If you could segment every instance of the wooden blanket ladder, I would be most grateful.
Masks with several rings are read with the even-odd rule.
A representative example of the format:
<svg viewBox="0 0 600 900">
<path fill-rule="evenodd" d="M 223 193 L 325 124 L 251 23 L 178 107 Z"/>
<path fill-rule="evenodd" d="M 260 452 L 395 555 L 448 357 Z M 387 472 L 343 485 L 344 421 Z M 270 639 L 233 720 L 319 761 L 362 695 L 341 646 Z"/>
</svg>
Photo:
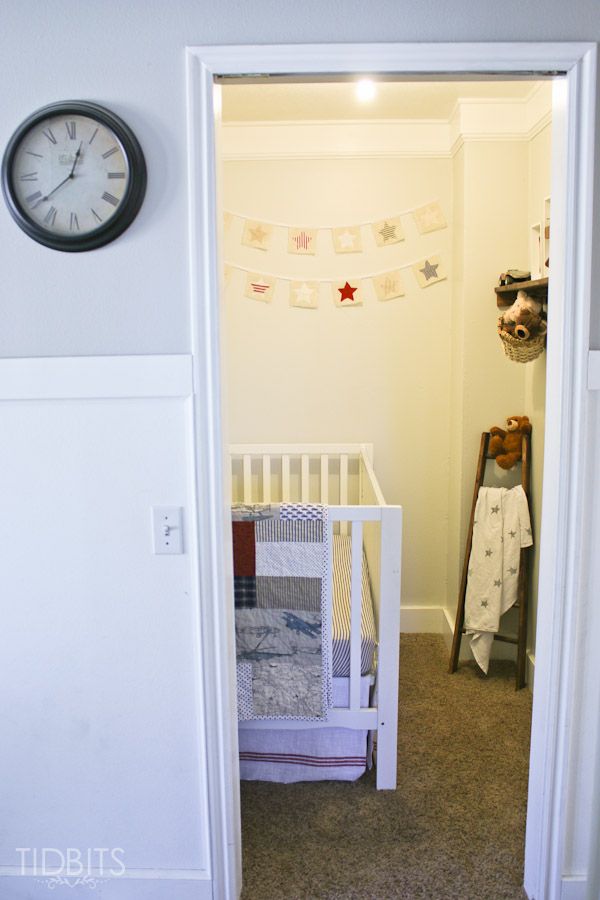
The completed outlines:
<svg viewBox="0 0 600 900">
<path fill-rule="evenodd" d="M 479 489 L 483 486 L 487 459 L 494 459 L 489 453 L 490 432 L 483 432 L 481 439 L 469 527 L 467 537 L 455 626 L 449 666 L 449 672 L 453 673 L 457 670 L 462 636 L 464 632 L 465 603 L 467 587 L 469 560 L 471 552 L 475 512 Z M 516 635 L 499 633 L 494 635 L 495 640 L 515 644 L 517 648 L 516 681 L 516 690 L 523 688 L 526 682 L 526 653 L 528 606 L 528 548 L 521 548 L 517 600 L 513 608 L 518 608 L 518 626 Z M 531 435 L 522 435 L 521 483 L 529 504 L 530 496 L 531 456 Z"/>
</svg>

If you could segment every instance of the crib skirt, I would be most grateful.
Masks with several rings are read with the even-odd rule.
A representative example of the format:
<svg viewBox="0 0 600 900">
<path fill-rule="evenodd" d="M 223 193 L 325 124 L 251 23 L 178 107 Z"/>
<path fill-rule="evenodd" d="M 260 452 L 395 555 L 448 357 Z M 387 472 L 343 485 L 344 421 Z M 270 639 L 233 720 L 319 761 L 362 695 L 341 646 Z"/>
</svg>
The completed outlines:
<svg viewBox="0 0 600 900">
<path fill-rule="evenodd" d="M 352 781 L 360 778 L 371 765 L 369 732 L 365 730 L 355 730 L 343 728 L 293 729 L 254 729 L 245 727 L 239 729 L 240 777 L 244 780 L 255 780 L 288 783 L 303 781 L 316 781 L 337 780 Z M 333 706 L 347 706 L 349 678 L 333 678 Z M 361 682 L 361 706 L 368 706 L 370 682 L 369 677 L 362 677 Z"/>
</svg>

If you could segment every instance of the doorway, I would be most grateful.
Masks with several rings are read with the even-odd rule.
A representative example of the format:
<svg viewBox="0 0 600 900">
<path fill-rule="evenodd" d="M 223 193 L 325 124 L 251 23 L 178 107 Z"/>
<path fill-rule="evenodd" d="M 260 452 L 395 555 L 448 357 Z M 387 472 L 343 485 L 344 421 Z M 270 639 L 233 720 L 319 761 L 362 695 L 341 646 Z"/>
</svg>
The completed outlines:
<svg viewBox="0 0 600 900">
<path fill-rule="evenodd" d="M 577 474 L 582 445 L 580 419 L 589 296 L 580 281 L 585 272 L 573 263 L 575 249 L 580 262 L 583 248 L 576 242 L 575 223 L 585 221 L 585 179 L 576 180 L 575 172 L 590 152 L 586 129 L 591 78 L 584 51 L 564 45 L 558 60 L 555 47 L 544 56 L 544 48 L 522 45 L 497 52 L 498 64 L 489 48 L 440 46 L 433 47 L 364 47 L 359 70 L 436 73 L 489 71 L 490 67 L 503 73 L 552 70 L 566 75 L 565 87 L 555 106 L 556 133 L 555 172 L 553 183 L 553 262 L 550 307 L 557 338 L 549 347 L 548 419 L 554 433 L 579 435 L 579 440 L 562 440 L 557 452 L 545 456 L 545 473 L 556 487 L 545 498 L 540 575 L 540 584 L 545 598 L 538 628 L 541 641 L 537 648 L 534 723 L 525 886 L 530 893 L 557 883 L 560 873 L 561 818 L 552 817 L 561 795 L 565 745 L 560 729 L 566 710 L 558 688 L 568 689 L 569 645 L 562 640 L 574 611 L 572 587 L 576 573 L 574 556 L 568 556 L 577 534 L 565 528 L 579 501 Z M 215 299 L 218 295 L 219 255 L 214 226 L 217 210 L 214 179 L 213 76 L 260 70 L 279 73 L 290 68 L 285 48 L 217 48 L 190 50 L 191 176 L 195 338 L 198 439 L 203 451 L 197 454 L 201 517 L 200 527 L 203 580 L 210 596 L 232 586 L 225 555 L 209 536 L 226 534 L 226 523 L 219 384 L 219 322 Z M 235 737 L 231 714 L 235 677 L 231 670 L 232 630 L 222 603 L 219 610 L 207 609 L 208 635 L 203 636 L 205 649 L 219 675 L 220 696 L 206 692 L 207 714 L 218 740 L 221 759 L 212 759 L 213 820 L 215 840 L 215 871 L 224 886 L 222 896 L 234 896 L 239 875 L 239 812 L 226 761 L 235 757 Z M 293 48 L 294 72 L 301 73 L 357 71 L 356 61 L 349 65 L 348 48 L 312 48 Z M 556 583 L 571 585 L 569 603 L 558 605 Z M 238 848 L 237 866 L 225 847 L 232 844 Z M 574 289 L 579 280 L 582 292 L 576 305 Z M 544 752 L 550 745 L 555 754 Z"/>
</svg>

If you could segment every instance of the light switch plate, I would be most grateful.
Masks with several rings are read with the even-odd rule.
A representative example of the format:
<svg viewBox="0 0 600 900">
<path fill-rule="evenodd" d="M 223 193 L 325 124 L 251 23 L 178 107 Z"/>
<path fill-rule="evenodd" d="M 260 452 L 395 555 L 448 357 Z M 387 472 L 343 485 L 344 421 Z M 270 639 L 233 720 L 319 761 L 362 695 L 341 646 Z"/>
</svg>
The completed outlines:
<svg viewBox="0 0 600 900">
<path fill-rule="evenodd" d="M 152 515 L 154 554 L 183 554 L 183 510 L 179 507 L 152 507 Z"/>
</svg>

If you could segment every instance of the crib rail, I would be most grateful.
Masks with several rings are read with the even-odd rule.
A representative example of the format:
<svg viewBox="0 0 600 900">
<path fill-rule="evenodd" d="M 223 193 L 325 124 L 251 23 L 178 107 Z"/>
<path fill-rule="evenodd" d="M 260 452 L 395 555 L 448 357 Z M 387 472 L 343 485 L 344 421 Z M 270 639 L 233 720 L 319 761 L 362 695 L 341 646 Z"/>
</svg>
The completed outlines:
<svg viewBox="0 0 600 900">
<path fill-rule="evenodd" d="M 332 571 L 333 531 L 351 535 L 350 618 L 350 674 L 347 706 L 329 709 L 326 722 L 311 722 L 304 720 L 256 720 L 240 723 L 240 727 L 267 729 L 275 727 L 289 729 L 337 727 L 377 730 L 378 759 L 377 788 L 394 788 L 396 784 L 396 751 L 402 507 L 386 505 L 372 467 L 373 447 L 367 444 L 343 444 L 339 445 L 231 445 L 232 474 L 238 469 L 237 485 L 233 489 L 234 499 L 246 503 L 291 502 L 319 502 L 328 505 L 329 552 L 328 571 Z M 378 647 L 376 699 L 371 706 L 361 708 L 361 630 L 363 546 L 367 556 L 374 600 Z M 327 609 L 330 616 L 332 608 L 332 577 L 327 577 Z"/>
<path fill-rule="evenodd" d="M 338 503 L 342 505 L 358 501 L 358 496 L 350 496 L 351 465 L 364 478 L 372 482 L 378 495 L 378 502 L 385 503 L 372 468 L 373 447 L 369 444 L 308 444 L 301 447 L 286 444 L 256 445 L 235 444 L 230 446 L 230 453 L 234 483 L 234 499 L 246 503 L 293 502 Z"/>
</svg>

